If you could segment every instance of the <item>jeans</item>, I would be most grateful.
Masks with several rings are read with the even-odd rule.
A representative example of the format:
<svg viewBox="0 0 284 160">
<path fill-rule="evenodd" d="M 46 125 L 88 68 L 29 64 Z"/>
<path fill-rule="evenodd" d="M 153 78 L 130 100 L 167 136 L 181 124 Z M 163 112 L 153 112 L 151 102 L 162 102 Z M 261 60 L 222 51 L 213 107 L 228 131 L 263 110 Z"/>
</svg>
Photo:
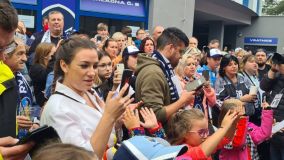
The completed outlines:
<svg viewBox="0 0 284 160">
<path fill-rule="evenodd" d="M 275 146 L 272 144 L 270 144 L 270 155 L 271 155 L 270 159 L 273 160 L 284 160 L 284 148 L 282 148 Z"/>
</svg>

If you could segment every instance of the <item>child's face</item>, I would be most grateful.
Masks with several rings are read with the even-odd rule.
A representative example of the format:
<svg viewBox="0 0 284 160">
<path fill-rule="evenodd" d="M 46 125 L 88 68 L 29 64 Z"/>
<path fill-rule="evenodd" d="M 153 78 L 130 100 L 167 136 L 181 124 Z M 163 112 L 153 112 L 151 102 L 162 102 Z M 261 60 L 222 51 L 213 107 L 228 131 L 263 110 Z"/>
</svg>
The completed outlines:
<svg viewBox="0 0 284 160">
<path fill-rule="evenodd" d="M 189 130 L 185 137 L 185 143 L 191 146 L 197 146 L 201 144 L 201 143 L 205 141 L 209 134 L 208 126 L 208 122 L 205 118 L 201 120 L 194 120 L 191 122 L 193 126 L 192 127 L 190 131 Z"/>
</svg>

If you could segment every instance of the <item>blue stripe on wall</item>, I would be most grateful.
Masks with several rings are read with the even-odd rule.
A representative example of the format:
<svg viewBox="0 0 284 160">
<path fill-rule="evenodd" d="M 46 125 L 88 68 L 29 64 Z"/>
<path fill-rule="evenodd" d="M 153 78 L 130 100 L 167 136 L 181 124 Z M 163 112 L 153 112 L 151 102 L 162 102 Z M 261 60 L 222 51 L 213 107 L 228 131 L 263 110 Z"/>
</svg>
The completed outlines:
<svg viewBox="0 0 284 160">
<path fill-rule="evenodd" d="M 243 5 L 247 7 L 249 6 L 249 0 L 243 0 Z"/>
<path fill-rule="evenodd" d="M 257 10 L 256 11 L 258 15 L 262 12 L 260 9 L 260 0 L 257 0 Z"/>
</svg>

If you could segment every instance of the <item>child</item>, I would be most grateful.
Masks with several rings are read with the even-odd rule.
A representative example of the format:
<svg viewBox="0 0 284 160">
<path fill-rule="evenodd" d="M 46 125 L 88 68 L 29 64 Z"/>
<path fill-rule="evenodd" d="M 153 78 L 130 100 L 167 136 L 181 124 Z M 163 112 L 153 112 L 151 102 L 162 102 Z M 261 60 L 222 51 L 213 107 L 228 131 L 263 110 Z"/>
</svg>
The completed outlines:
<svg viewBox="0 0 284 160">
<path fill-rule="evenodd" d="M 273 112 L 269 106 L 265 101 L 262 105 L 263 109 L 262 113 L 261 126 L 259 127 L 252 123 L 248 121 L 248 116 L 242 116 L 238 119 L 236 131 L 233 140 L 227 145 L 223 147 L 219 156 L 220 160 L 254 160 L 259 159 L 256 146 L 265 140 L 270 137 L 272 129 L 273 119 Z M 229 99 L 224 101 L 219 118 L 219 122 L 223 120 L 224 115 L 229 111 L 234 111 L 238 108 L 241 108 L 241 115 L 244 115 L 245 111 L 244 105 L 240 100 L 236 99 Z"/>
<path fill-rule="evenodd" d="M 145 135 L 145 127 L 148 131 L 150 135 L 151 134 L 150 136 L 162 138 L 164 139 L 166 136 L 165 134 L 162 126 L 161 123 L 158 123 L 157 119 L 155 115 L 155 114 L 151 108 L 150 109 L 146 108 L 141 108 L 140 113 L 144 120 L 144 123 L 140 121 L 138 110 L 136 108 L 134 111 L 128 107 L 125 112 L 123 116 L 123 120 L 124 124 L 129 131 L 129 134 L 131 137 L 141 135 Z"/>
<path fill-rule="evenodd" d="M 233 127 L 234 122 L 237 117 L 237 113 L 235 110 L 233 113 L 227 112 L 222 123 L 221 127 L 212 135 L 208 137 L 209 132 L 208 129 L 208 122 L 205 117 L 201 110 L 197 109 L 191 109 L 189 110 L 183 110 L 178 112 L 172 116 L 169 120 L 168 124 L 168 128 L 166 134 L 170 143 L 174 145 L 184 144 L 188 145 L 188 151 L 183 155 L 177 158 L 177 160 L 181 160 L 190 157 L 194 160 L 211 160 L 211 155 L 217 148 L 221 148 L 230 141 L 234 134 L 229 134 Z"/>
</svg>

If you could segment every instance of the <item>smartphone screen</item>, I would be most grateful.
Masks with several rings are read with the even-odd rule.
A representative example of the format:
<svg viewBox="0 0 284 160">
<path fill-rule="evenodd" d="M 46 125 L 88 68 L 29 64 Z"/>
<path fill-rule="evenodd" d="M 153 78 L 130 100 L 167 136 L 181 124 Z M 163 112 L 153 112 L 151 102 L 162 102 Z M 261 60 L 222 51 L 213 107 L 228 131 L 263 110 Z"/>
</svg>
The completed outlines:
<svg viewBox="0 0 284 160">
<path fill-rule="evenodd" d="M 129 32 L 129 34 L 127 34 L 127 46 L 131 46 L 132 44 L 132 36 Z"/>
<path fill-rule="evenodd" d="M 95 37 L 97 38 L 97 40 L 96 38 L 97 42 L 102 40 L 102 37 L 100 36 Z"/>
<path fill-rule="evenodd" d="M 119 63 L 119 65 L 118 63 L 116 67 L 120 75 L 124 74 L 123 73 L 124 68 L 125 68 L 123 63 Z"/>
<path fill-rule="evenodd" d="M 129 69 L 125 69 L 123 72 L 122 77 L 120 88 L 120 90 L 121 90 L 123 86 L 127 83 L 129 83 L 129 81 L 133 74 L 133 71 Z M 123 97 L 127 95 L 128 95 L 129 87 L 128 87 L 126 91 L 123 96 Z"/>
</svg>

